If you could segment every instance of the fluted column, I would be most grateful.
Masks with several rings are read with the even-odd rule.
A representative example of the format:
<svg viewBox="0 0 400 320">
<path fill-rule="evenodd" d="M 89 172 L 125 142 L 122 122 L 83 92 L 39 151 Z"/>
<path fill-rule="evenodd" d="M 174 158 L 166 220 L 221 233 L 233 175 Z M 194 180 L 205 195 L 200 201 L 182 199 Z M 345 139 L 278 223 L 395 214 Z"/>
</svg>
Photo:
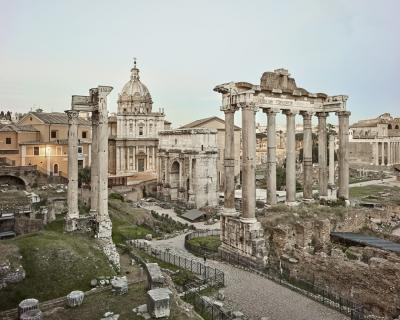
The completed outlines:
<svg viewBox="0 0 400 320">
<path fill-rule="evenodd" d="M 68 196 L 68 211 L 66 219 L 66 225 L 65 227 L 68 232 L 76 230 L 77 224 L 75 220 L 79 218 L 78 199 L 78 123 L 79 111 L 71 110 L 66 111 L 68 118 Z"/>
<path fill-rule="evenodd" d="M 327 136 L 326 119 L 329 114 L 326 112 L 317 112 L 318 120 L 318 153 L 319 175 L 319 193 L 320 197 L 326 197 L 327 195 L 327 140 Z"/>
<path fill-rule="evenodd" d="M 99 113 L 98 138 L 98 178 L 99 182 L 98 197 L 98 212 L 97 216 L 98 232 L 97 236 L 100 238 L 111 238 L 112 226 L 108 211 L 108 121 L 107 98 L 113 87 L 99 86 L 99 103 L 98 107 Z"/>
<path fill-rule="evenodd" d="M 303 199 L 308 200 L 313 198 L 312 192 L 313 178 L 312 153 L 312 143 L 313 145 L 312 137 L 312 113 L 305 111 L 301 113 L 303 120 Z"/>
<path fill-rule="evenodd" d="M 267 114 L 267 170 L 266 174 L 267 192 L 267 205 L 273 205 L 277 204 L 276 189 L 276 115 L 278 111 L 271 109 L 267 109 L 263 111 Z"/>
<path fill-rule="evenodd" d="M 288 110 L 284 111 L 287 121 L 287 130 L 286 135 L 287 133 L 286 154 L 286 202 L 290 205 L 296 203 L 296 166 L 295 143 L 295 112 Z"/>
<path fill-rule="evenodd" d="M 334 145 L 335 136 L 334 134 L 330 134 L 329 137 L 329 179 L 328 183 L 330 186 L 334 186 L 335 184 L 335 169 L 334 150 L 335 146 Z"/>
<path fill-rule="evenodd" d="M 235 156 L 234 133 L 234 119 L 235 109 L 224 110 L 225 116 L 225 137 L 224 160 L 224 176 L 225 180 L 224 187 L 224 210 L 223 214 L 228 216 L 236 214 L 235 205 L 235 180 L 234 182 L 235 174 L 234 170 Z"/>
<path fill-rule="evenodd" d="M 349 199 L 349 152 L 348 148 L 349 142 L 349 117 L 351 113 L 348 111 L 342 111 L 337 113 L 339 120 L 339 178 L 338 185 L 339 183 L 338 197 L 345 199 Z"/>
<path fill-rule="evenodd" d="M 381 164 L 379 165 L 384 165 L 384 143 L 382 140 L 381 145 Z"/>
<path fill-rule="evenodd" d="M 99 162 L 98 153 L 98 135 L 99 115 L 98 111 L 92 111 L 92 133 L 91 156 L 91 197 L 90 195 L 91 203 L 91 207 L 90 212 L 94 217 L 97 213 L 98 207 L 98 160 Z"/>
<path fill-rule="evenodd" d="M 255 177 L 256 142 L 255 117 L 256 107 L 250 103 L 242 106 L 242 141 L 243 145 L 242 150 L 242 220 L 249 221 L 255 221 L 255 208 L 256 200 Z"/>
</svg>

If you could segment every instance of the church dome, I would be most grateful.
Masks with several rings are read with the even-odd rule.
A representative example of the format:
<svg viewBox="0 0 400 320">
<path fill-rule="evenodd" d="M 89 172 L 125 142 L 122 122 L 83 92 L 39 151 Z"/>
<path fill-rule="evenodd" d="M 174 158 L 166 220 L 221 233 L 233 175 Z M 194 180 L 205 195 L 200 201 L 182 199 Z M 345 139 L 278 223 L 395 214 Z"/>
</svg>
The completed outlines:
<svg viewBox="0 0 400 320">
<path fill-rule="evenodd" d="M 140 80 L 139 74 L 139 70 L 136 65 L 136 60 L 134 66 L 131 70 L 131 77 L 129 81 L 125 84 L 119 96 L 118 103 L 120 108 L 119 113 L 125 113 L 127 112 L 132 113 L 147 113 L 151 112 L 152 106 L 152 99 L 150 93 L 148 89 Z"/>
<path fill-rule="evenodd" d="M 122 90 L 121 95 L 125 95 L 139 97 L 144 97 L 150 95 L 148 88 L 140 81 L 139 75 L 139 71 L 140 70 L 135 67 L 131 69 L 131 78 L 124 86 Z"/>
</svg>

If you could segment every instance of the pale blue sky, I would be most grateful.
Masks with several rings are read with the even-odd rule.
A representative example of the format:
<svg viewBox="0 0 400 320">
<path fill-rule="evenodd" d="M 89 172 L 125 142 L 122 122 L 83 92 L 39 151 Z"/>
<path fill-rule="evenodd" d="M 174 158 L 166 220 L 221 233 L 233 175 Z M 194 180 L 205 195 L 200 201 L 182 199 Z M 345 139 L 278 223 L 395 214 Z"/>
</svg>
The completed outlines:
<svg viewBox="0 0 400 320">
<path fill-rule="evenodd" d="M 386 111 L 400 116 L 399 70 L 400 66 L 400 20 L 398 16 L 400 9 L 400 0 L 366 1 L 345 0 L 331 1 L 314 0 L 304 1 L 135 1 L 40 1 L 0 0 L 0 108 L 22 112 L 39 106 L 48 111 L 62 111 L 68 108 L 72 94 L 86 94 L 89 88 L 101 84 L 114 86 L 109 105 L 110 111 L 115 111 L 117 94 L 129 78 L 133 57 L 137 57 L 143 83 L 147 85 L 153 97 L 155 110 L 162 106 L 174 127 L 199 118 L 219 114 L 220 96 L 211 90 L 217 84 L 230 81 L 244 81 L 258 83 L 262 72 L 284 67 L 295 77 L 297 85 L 310 91 L 349 95 L 348 107 L 352 112 L 351 122 L 363 118 L 376 116 Z M 265 116 L 260 113 L 257 117 L 262 121 Z"/>
</svg>

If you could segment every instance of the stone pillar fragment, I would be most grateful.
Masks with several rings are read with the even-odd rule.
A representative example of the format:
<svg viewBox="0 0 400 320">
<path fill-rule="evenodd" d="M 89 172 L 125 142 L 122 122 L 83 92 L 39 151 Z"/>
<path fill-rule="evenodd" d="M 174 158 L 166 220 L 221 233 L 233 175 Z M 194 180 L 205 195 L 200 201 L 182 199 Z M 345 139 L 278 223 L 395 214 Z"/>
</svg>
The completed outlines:
<svg viewBox="0 0 400 320">
<path fill-rule="evenodd" d="M 266 175 L 267 189 L 267 205 L 273 205 L 277 204 L 276 187 L 276 117 L 277 111 L 272 109 L 266 109 L 267 119 L 267 171 Z"/>
<path fill-rule="evenodd" d="M 92 216 L 96 216 L 98 208 L 98 159 L 99 161 L 98 154 L 98 135 L 99 115 L 98 111 L 92 111 L 92 133 L 91 156 L 91 207 L 90 212 Z"/>
<path fill-rule="evenodd" d="M 252 104 L 247 104 L 242 106 L 242 144 L 243 142 L 242 151 L 242 220 L 255 221 L 255 208 L 256 200 L 255 177 L 256 142 L 255 117 L 256 107 Z"/>
<path fill-rule="evenodd" d="M 68 212 L 66 218 L 66 223 L 65 227 L 68 232 L 76 230 L 77 226 L 77 219 L 79 218 L 78 199 L 78 123 L 79 111 L 71 110 L 66 111 L 68 118 Z"/>
<path fill-rule="evenodd" d="M 304 167 L 303 174 L 303 199 L 308 200 L 312 199 L 313 197 L 312 191 L 313 179 L 312 153 L 312 143 L 313 145 L 312 136 L 312 113 L 308 112 L 302 112 L 301 114 L 303 117 L 303 169 Z"/>
<path fill-rule="evenodd" d="M 339 120 L 339 178 L 338 185 L 339 183 L 338 197 L 345 199 L 349 199 L 349 151 L 348 147 L 349 143 L 349 117 L 351 113 L 348 111 L 341 111 L 337 113 Z"/>
<path fill-rule="evenodd" d="M 108 212 L 108 121 L 107 100 L 107 96 L 111 91 L 113 87 L 103 86 L 98 86 L 99 101 L 98 108 L 99 114 L 98 137 L 98 178 L 99 182 L 98 191 L 98 212 L 97 216 L 98 232 L 97 234 L 98 238 L 111 238 L 111 221 Z"/>
<path fill-rule="evenodd" d="M 319 175 L 319 193 L 320 197 L 327 197 L 327 183 L 328 185 L 327 177 L 327 136 L 326 119 L 329 114 L 325 112 L 317 112 L 318 120 L 318 153 Z"/>
<path fill-rule="evenodd" d="M 329 136 L 329 179 L 328 183 L 330 186 L 334 186 L 335 184 L 335 161 L 334 156 L 335 148 L 334 143 L 335 139 L 335 135 L 331 134 Z"/>
<path fill-rule="evenodd" d="M 225 180 L 224 187 L 224 208 L 223 215 L 228 216 L 232 215 L 236 215 L 235 204 L 235 174 L 234 169 L 235 157 L 234 134 L 234 118 L 235 110 L 234 108 L 224 111 L 225 115 L 225 137 L 224 160 L 224 176 Z"/>
<path fill-rule="evenodd" d="M 295 204 L 296 200 L 296 162 L 295 139 L 295 113 L 290 110 L 285 110 L 287 121 L 287 133 L 286 131 L 287 136 L 286 155 L 286 202 L 289 206 Z"/>
</svg>

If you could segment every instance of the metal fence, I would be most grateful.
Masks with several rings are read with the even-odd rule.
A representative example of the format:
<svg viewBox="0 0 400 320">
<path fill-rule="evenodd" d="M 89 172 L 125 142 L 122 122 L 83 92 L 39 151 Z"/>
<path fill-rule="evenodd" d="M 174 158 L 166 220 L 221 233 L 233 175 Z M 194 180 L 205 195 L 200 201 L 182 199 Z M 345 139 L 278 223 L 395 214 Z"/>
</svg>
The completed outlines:
<svg viewBox="0 0 400 320">
<path fill-rule="evenodd" d="M 215 286 L 217 287 L 224 286 L 224 272 L 222 271 L 195 260 L 184 257 L 174 253 L 169 252 L 168 250 L 164 250 L 153 248 L 149 244 L 136 240 L 132 240 L 128 242 L 135 247 L 142 250 L 148 254 L 160 260 L 165 262 L 176 266 L 189 271 L 201 277 L 202 280 L 211 286 Z"/>
<path fill-rule="evenodd" d="M 206 254 L 214 259 L 227 262 L 230 264 L 242 267 L 249 271 L 256 273 L 261 276 L 265 277 L 286 287 L 292 290 L 302 294 L 314 300 L 337 310 L 355 320 L 361 320 L 366 319 L 365 313 L 362 306 L 359 305 L 350 300 L 317 285 L 313 282 L 291 276 L 289 272 L 284 270 L 277 271 L 270 266 L 262 267 L 257 267 L 249 265 L 249 261 L 243 258 L 240 254 L 234 254 L 221 251 L 219 252 L 209 252 Z M 204 254 L 205 248 L 198 249 L 201 247 L 191 245 L 188 240 L 198 237 L 215 236 L 220 234 L 220 230 L 211 230 L 207 231 L 201 231 L 188 234 L 185 238 L 185 248 L 196 253 Z"/>
<path fill-rule="evenodd" d="M 234 318 L 211 301 L 204 298 L 198 293 L 187 290 L 185 293 L 184 298 L 185 301 L 193 305 L 197 313 L 200 314 L 203 319 L 208 320 L 230 320 Z"/>
</svg>

